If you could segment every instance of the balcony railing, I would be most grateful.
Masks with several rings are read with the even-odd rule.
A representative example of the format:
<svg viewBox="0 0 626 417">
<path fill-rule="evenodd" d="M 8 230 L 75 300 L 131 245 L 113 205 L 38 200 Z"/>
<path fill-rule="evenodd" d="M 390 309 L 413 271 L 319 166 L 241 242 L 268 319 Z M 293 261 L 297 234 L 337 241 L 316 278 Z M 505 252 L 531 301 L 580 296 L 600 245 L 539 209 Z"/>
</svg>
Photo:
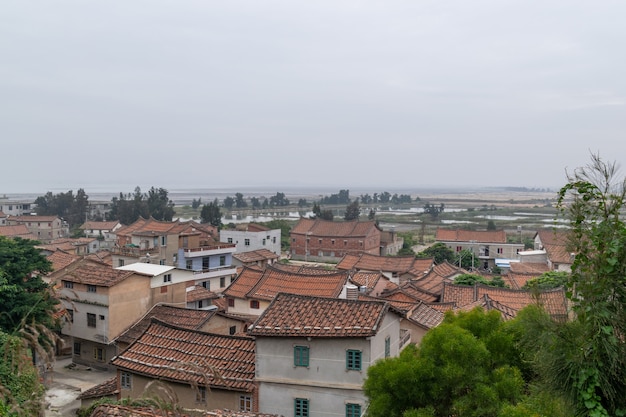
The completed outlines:
<svg viewBox="0 0 626 417">
<path fill-rule="evenodd" d="M 117 246 L 111 249 L 111 253 L 117 255 L 127 256 L 132 257 L 141 257 L 146 255 L 151 252 L 154 253 L 159 251 L 159 248 L 149 248 L 145 249 L 137 247 L 131 247 L 125 246 L 121 247 Z"/>
<path fill-rule="evenodd" d="M 237 246 L 234 244 L 226 243 L 222 243 L 224 244 L 214 245 L 202 246 L 194 248 L 184 248 L 184 251 L 187 253 L 215 250 L 234 248 Z"/>
</svg>

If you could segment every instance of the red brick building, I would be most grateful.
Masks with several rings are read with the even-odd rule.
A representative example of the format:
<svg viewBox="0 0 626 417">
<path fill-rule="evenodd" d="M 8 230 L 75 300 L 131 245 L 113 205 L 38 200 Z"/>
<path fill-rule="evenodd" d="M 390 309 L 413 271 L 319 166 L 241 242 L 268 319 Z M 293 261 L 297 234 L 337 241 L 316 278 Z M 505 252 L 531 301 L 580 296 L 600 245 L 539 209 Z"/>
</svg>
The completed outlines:
<svg viewBox="0 0 626 417">
<path fill-rule="evenodd" d="M 315 219 L 301 218 L 290 232 L 291 254 L 292 259 L 296 259 L 312 261 L 338 261 L 347 254 L 366 253 L 379 255 L 381 244 L 381 231 L 374 221 L 360 221 L 338 222 Z"/>
</svg>

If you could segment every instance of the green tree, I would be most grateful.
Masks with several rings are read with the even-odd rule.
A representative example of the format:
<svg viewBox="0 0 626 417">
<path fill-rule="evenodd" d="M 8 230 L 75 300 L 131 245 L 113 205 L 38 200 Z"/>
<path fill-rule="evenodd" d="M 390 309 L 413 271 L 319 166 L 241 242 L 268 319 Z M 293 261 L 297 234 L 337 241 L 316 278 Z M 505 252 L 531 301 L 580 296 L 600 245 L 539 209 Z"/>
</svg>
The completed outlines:
<svg viewBox="0 0 626 417">
<path fill-rule="evenodd" d="M 447 261 L 447 262 L 454 263 L 455 257 L 454 251 L 446 246 L 444 243 L 438 242 L 415 255 L 419 258 L 434 258 L 435 264 L 440 264 Z"/>
<path fill-rule="evenodd" d="M 228 210 L 232 209 L 235 204 L 235 200 L 233 197 L 229 196 L 227 196 L 223 201 L 223 206 Z"/>
<path fill-rule="evenodd" d="M 566 324 L 559 334 L 565 332 L 570 338 L 560 341 L 556 346 L 560 354 L 558 358 L 551 358 L 546 376 L 575 402 L 581 415 L 594 416 L 607 416 L 626 415 L 626 345 L 624 341 L 626 329 L 626 225 L 621 215 L 626 201 L 626 179 L 617 178 L 618 169 L 616 164 L 603 161 L 597 154 L 592 154 L 591 163 L 568 174 L 568 183 L 560 189 L 557 205 L 562 215 L 569 220 L 570 231 L 568 251 L 575 254 L 571 275 L 568 284 L 568 293 L 576 318 L 574 322 Z"/>
<path fill-rule="evenodd" d="M 476 261 L 475 256 L 472 250 L 468 249 L 463 249 L 455 254 L 454 264 L 458 265 L 461 268 L 468 270 L 472 270 L 475 266 Z"/>
<path fill-rule="evenodd" d="M 517 364 L 521 363 L 520 356 L 513 339 L 506 331 L 499 313 L 495 311 L 485 313 L 481 308 L 457 315 L 448 312 L 443 323 L 426 334 L 418 347 L 406 347 L 399 357 L 380 360 L 369 368 L 363 389 L 370 402 L 368 413 L 369 417 L 433 416 L 482 417 L 498 416 L 503 406 L 517 403 L 522 397 L 525 384 Z"/>
<path fill-rule="evenodd" d="M 150 216 L 157 220 L 170 221 L 172 220 L 175 213 L 173 201 L 169 199 L 168 193 L 167 189 L 151 187 L 145 199 L 148 211 Z"/>
<path fill-rule="evenodd" d="M 55 325 L 52 316 L 55 306 L 58 302 L 51 295 L 49 286 L 42 280 L 41 275 L 50 272 L 52 268 L 50 261 L 34 246 L 39 242 L 17 238 L 10 239 L 0 235 L 0 303 L 3 307 L 0 316 L 0 329 L 12 335 L 26 324 L 41 324 L 51 328 Z"/>
<path fill-rule="evenodd" d="M 489 231 L 493 231 L 497 230 L 495 222 L 493 220 L 489 220 L 487 224 L 487 230 Z"/>
<path fill-rule="evenodd" d="M 43 408 L 45 388 L 39 379 L 39 374 L 33 363 L 30 349 L 23 339 L 0 330 L 0 350 L 3 354 L 0 358 L 0 416 L 12 417 L 33 416 L 43 415 Z"/>
<path fill-rule="evenodd" d="M 491 279 L 487 279 L 481 275 L 471 274 L 462 274 L 454 278 L 454 284 L 459 285 L 473 286 L 478 283 L 490 286 L 499 287 L 503 288 L 507 286 L 499 275 Z"/>
<path fill-rule="evenodd" d="M 75 229 L 87 220 L 89 204 L 88 196 L 81 187 L 74 196 L 72 189 L 65 193 L 52 194 L 50 191 L 43 196 L 38 197 L 35 201 L 37 208 L 37 214 L 42 215 L 54 215 L 66 220 L 71 230 Z"/>
<path fill-rule="evenodd" d="M 344 217 L 344 220 L 348 221 L 357 220 L 359 219 L 360 213 L 359 201 L 357 199 L 347 205 Z"/>
<path fill-rule="evenodd" d="M 247 207 L 247 202 L 246 202 L 243 194 L 241 193 L 236 193 L 235 196 L 235 204 L 236 208 L 243 208 Z"/>
<path fill-rule="evenodd" d="M 549 271 L 540 275 L 539 277 L 528 280 L 522 289 L 536 289 L 541 290 L 555 288 L 559 287 L 566 286 L 570 278 L 570 273 L 563 271 Z"/>
<path fill-rule="evenodd" d="M 222 226 L 222 215 L 219 207 L 219 203 L 216 198 L 214 201 L 208 204 L 203 205 L 200 215 L 202 223 L 207 223 L 218 228 Z"/>
</svg>

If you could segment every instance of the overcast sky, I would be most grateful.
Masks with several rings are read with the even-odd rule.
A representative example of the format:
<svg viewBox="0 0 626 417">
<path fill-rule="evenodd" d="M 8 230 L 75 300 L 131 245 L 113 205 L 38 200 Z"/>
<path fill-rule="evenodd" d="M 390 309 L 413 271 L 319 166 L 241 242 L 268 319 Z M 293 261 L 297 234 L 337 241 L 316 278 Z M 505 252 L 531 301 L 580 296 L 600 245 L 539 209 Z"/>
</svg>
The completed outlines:
<svg viewBox="0 0 626 417">
<path fill-rule="evenodd" d="M 351 187 L 406 188 L 477 186 L 561 187 L 566 181 L 565 171 L 589 163 L 591 151 L 610 161 L 626 162 L 626 1 L 391 0 L 377 1 L 243 1 L 171 0 L 51 1 L 3 0 L 0 16 L 0 193 L 104 189 L 128 192 L 139 187 L 187 188 L 321 186 L 337 190 Z"/>
</svg>

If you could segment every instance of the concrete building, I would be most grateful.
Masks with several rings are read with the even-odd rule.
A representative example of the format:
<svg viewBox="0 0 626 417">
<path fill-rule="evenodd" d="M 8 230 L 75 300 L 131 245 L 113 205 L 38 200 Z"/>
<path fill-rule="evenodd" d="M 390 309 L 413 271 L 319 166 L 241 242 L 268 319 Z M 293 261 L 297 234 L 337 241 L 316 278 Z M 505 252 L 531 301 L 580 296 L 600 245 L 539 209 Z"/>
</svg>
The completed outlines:
<svg viewBox="0 0 626 417">
<path fill-rule="evenodd" d="M 281 229 L 270 229 L 261 225 L 251 223 L 243 225 L 237 225 L 235 229 L 222 229 L 220 232 L 220 241 L 222 242 L 235 244 L 238 253 L 260 250 L 261 249 L 266 249 L 274 253 L 279 256 L 281 255 Z"/>
</svg>

